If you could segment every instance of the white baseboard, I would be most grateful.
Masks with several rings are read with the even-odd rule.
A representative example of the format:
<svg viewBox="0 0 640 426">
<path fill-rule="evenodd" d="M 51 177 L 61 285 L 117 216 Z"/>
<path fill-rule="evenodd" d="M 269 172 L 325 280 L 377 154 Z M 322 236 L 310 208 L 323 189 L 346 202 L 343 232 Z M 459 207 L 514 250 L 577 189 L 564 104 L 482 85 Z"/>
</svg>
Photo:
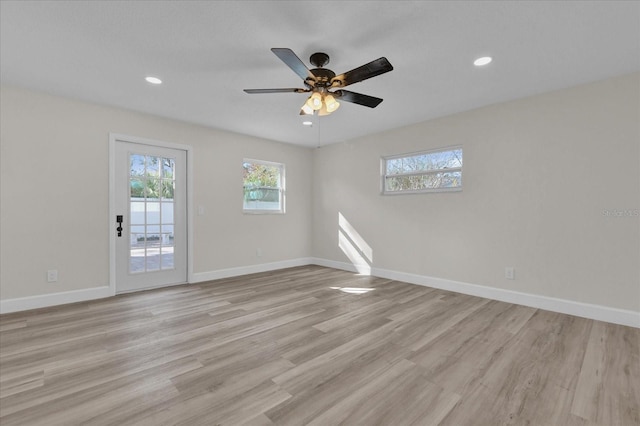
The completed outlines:
<svg viewBox="0 0 640 426">
<path fill-rule="evenodd" d="M 526 293 L 432 277 L 372 267 L 371 274 L 374 276 L 491 299 L 607 322 L 640 328 L 640 312 L 633 311 Z M 93 288 L 12 299 L 0 300 L 0 314 L 29 310 L 114 296 L 113 288 L 105 286 Z M 269 263 L 238 267 L 193 274 L 191 283 L 195 283 L 250 274 L 313 264 L 357 273 L 356 267 L 349 263 L 319 258 L 309 257 Z"/>
<path fill-rule="evenodd" d="M 0 314 L 29 310 L 97 299 L 114 296 L 114 292 L 109 286 L 54 293 L 12 299 L 0 300 Z M 290 260 L 261 264 L 219 270 L 193 274 L 191 283 L 195 283 L 219 279 L 269 271 L 313 264 L 311 258 L 300 258 Z"/>
<path fill-rule="evenodd" d="M 60 305 L 97 299 L 113 296 L 113 290 L 108 286 L 99 287 L 62 292 L 33 296 L 12 299 L 0 300 L 0 314 L 29 310 Z"/>
<path fill-rule="evenodd" d="M 321 258 L 312 258 L 310 263 L 320 266 L 343 270 L 351 272 L 358 273 L 357 269 L 351 263 L 335 261 Z"/>
<path fill-rule="evenodd" d="M 268 263 L 237 267 L 199 273 L 194 273 L 192 277 L 191 283 L 196 283 L 226 278 L 271 271 L 281 269 L 309 265 L 314 263 L 311 258 L 299 258 L 288 260 Z"/>
<path fill-rule="evenodd" d="M 609 307 L 550 297 L 467 283 L 444 279 L 378 268 L 373 267 L 371 271 L 371 275 L 384 278 L 475 296 L 561 313 L 622 325 L 640 328 L 640 312 Z M 322 266 L 356 272 L 354 266 L 349 263 L 317 258 L 312 258 L 313 263 Z"/>
</svg>

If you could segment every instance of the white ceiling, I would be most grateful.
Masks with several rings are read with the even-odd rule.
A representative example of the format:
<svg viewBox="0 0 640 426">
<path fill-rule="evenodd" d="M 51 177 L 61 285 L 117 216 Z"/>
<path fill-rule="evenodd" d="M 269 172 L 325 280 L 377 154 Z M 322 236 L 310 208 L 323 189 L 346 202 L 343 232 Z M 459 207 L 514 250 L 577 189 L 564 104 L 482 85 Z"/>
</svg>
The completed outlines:
<svg viewBox="0 0 640 426">
<path fill-rule="evenodd" d="M 106 104 L 278 141 L 313 147 L 342 141 L 478 107 L 640 70 L 640 1 L 450 1 L 102 1 L 0 1 L 0 69 L 2 83 L 26 87 L 93 102 Z M 385 99 L 375 110 L 343 101 L 341 108 L 330 116 L 316 118 L 313 128 L 303 127 L 299 109 L 307 96 L 301 93 L 246 95 L 244 88 L 303 87 L 300 78 L 269 50 L 273 47 L 290 47 L 309 66 L 308 57 L 317 50 L 330 54 L 331 62 L 326 66 L 339 74 L 385 55 L 395 68 L 391 72 L 351 86 L 347 89 Z M 495 61 L 483 69 L 472 66 L 474 58 L 490 54 Z M 143 81 L 146 75 L 159 76 L 165 84 L 155 87 Z"/>
</svg>

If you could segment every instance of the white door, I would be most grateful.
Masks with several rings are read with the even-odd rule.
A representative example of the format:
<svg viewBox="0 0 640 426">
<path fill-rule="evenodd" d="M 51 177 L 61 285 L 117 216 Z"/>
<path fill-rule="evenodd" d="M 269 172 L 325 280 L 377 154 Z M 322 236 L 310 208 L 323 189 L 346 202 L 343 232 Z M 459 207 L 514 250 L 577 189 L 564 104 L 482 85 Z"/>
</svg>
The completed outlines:
<svg viewBox="0 0 640 426">
<path fill-rule="evenodd" d="M 116 217 L 112 218 L 120 229 L 116 229 L 115 246 L 116 292 L 121 293 L 187 282 L 187 236 L 186 151 L 137 143 L 119 141 L 115 142 L 115 203 Z"/>
</svg>

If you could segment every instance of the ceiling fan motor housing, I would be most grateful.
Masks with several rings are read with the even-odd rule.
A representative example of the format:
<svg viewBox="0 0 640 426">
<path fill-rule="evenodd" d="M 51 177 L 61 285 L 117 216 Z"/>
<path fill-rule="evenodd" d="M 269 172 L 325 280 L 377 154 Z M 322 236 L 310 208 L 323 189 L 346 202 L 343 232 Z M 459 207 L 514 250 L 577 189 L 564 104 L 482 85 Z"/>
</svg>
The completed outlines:
<svg viewBox="0 0 640 426">
<path fill-rule="evenodd" d="M 323 68 L 315 68 L 310 70 L 312 74 L 316 77 L 315 87 L 331 87 L 331 80 L 335 77 L 335 73 L 329 69 Z"/>
<path fill-rule="evenodd" d="M 316 80 L 314 86 L 318 88 L 325 88 L 331 86 L 331 79 L 335 78 L 335 73 L 328 69 L 322 68 L 329 63 L 330 59 L 328 54 L 321 52 L 316 52 L 310 56 L 310 63 L 316 67 L 316 68 L 310 70 L 312 74 L 316 77 Z"/>
</svg>

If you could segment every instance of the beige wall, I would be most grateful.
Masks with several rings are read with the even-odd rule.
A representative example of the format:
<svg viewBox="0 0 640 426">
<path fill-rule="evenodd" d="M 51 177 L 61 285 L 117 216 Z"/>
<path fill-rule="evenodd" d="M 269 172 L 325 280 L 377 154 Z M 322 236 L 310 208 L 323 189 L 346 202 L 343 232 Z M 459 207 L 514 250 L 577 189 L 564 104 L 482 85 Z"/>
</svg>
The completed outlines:
<svg viewBox="0 0 640 426">
<path fill-rule="evenodd" d="M 1 230 L 0 299 L 9 299 L 109 285 L 108 151 L 110 132 L 193 146 L 194 157 L 194 206 L 204 206 L 206 215 L 194 215 L 194 273 L 204 273 L 222 269 L 295 259 L 311 256 L 311 205 L 310 201 L 312 150 L 188 124 L 123 110 L 85 103 L 16 88 L 2 86 L 0 107 L 1 209 Z M 285 163 L 287 176 L 287 215 L 242 215 L 241 166 L 244 157 Z M 59 282 L 46 283 L 47 269 L 59 270 Z M 256 257 L 256 248 L 262 248 L 263 257 Z"/>
<path fill-rule="evenodd" d="M 0 203 L 1 213 L 0 300 L 105 286 L 109 283 L 108 144 L 109 132 L 190 145 L 194 151 L 194 206 L 204 206 L 206 215 L 194 215 L 194 273 L 201 273 L 308 257 L 348 263 L 338 246 L 338 213 L 342 213 L 373 250 L 373 267 L 640 312 L 640 217 L 605 217 L 603 210 L 640 210 L 640 73 L 458 114 L 314 150 L 224 132 L 124 110 L 79 102 L 11 87 L 2 87 L 0 111 Z M 464 191 L 455 193 L 389 196 L 379 195 L 380 156 L 461 144 L 464 148 Z M 242 215 L 241 164 L 243 156 L 287 164 L 287 215 Z M 46 283 L 46 269 L 59 269 L 59 282 Z M 504 266 L 515 266 L 516 280 L 504 279 Z M 256 258 L 256 247 L 263 249 L 263 257 Z"/>
<path fill-rule="evenodd" d="M 349 260 L 338 247 L 338 213 L 342 213 L 373 250 L 373 267 L 636 311 L 640 311 L 640 174 L 640 73 L 466 112 L 319 149 L 314 154 L 313 251 L 315 257 L 342 262 Z M 462 192 L 388 196 L 380 195 L 380 157 L 459 144 L 464 148 L 464 188 Z M 607 217 L 602 212 L 616 209 L 629 211 L 637 216 Z M 515 280 L 505 280 L 505 266 L 515 266 Z"/>
</svg>

